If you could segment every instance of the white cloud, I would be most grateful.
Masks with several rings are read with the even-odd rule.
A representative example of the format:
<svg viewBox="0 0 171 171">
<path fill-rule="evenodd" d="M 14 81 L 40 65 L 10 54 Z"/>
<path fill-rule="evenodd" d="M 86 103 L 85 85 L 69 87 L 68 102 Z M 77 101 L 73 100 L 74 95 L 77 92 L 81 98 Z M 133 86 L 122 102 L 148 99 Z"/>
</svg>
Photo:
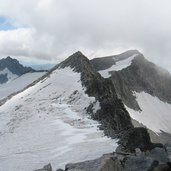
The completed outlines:
<svg viewBox="0 0 171 171">
<path fill-rule="evenodd" d="M 0 0 L 0 15 L 5 15 L 12 18 L 17 26 L 28 26 L 23 29 L 13 30 L 5 33 L 1 31 L 0 35 L 5 35 L 1 41 L 0 39 L 0 46 L 6 44 L 6 48 L 0 48 L 0 54 L 11 53 L 10 55 L 16 55 L 29 56 L 40 59 L 62 59 L 66 55 L 78 50 L 81 50 L 90 56 L 98 56 L 111 54 L 120 50 L 134 48 L 140 49 L 149 59 L 161 64 L 162 59 L 162 65 L 169 68 L 171 65 L 170 55 L 171 57 L 170 47 L 171 31 L 171 21 L 169 17 L 171 14 L 171 4 L 170 0 L 160 1 L 162 0 L 102 0 L 50 0 L 13 0 L 12 2 L 9 0 Z"/>
</svg>

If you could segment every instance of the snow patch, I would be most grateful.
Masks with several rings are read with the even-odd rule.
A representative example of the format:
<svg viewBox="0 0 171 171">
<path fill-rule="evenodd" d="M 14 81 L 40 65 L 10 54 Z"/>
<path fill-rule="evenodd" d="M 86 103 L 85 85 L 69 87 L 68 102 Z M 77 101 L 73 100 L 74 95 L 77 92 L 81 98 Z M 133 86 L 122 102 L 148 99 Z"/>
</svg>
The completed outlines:
<svg viewBox="0 0 171 171">
<path fill-rule="evenodd" d="M 132 61 L 138 54 L 134 54 L 136 55 L 133 55 L 128 58 L 127 59 L 116 62 L 113 66 L 105 70 L 102 70 L 98 72 L 100 73 L 102 77 L 107 78 L 109 78 L 111 76 L 110 71 L 118 71 L 123 69 L 126 68 L 131 65 Z M 115 60 L 115 58 L 112 59 Z"/>
<path fill-rule="evenodd" d="M 137 101 L 142 111 L 136 111 L 127 107 L 126 105 L 126 108 L 130 114 L 131 117 L 144 125 L 148 128 L 157 133 L 159 133 L 162 131 L 160 130 L 167 132 L 167 133 L 171 133 L 171 104 L 166 103 L 162 101 L 156 97 L 154 97 L 147 93 L 143 92 L 140 93 L 135 93 L 136 97 L 137 97 Z"/>
</svg>

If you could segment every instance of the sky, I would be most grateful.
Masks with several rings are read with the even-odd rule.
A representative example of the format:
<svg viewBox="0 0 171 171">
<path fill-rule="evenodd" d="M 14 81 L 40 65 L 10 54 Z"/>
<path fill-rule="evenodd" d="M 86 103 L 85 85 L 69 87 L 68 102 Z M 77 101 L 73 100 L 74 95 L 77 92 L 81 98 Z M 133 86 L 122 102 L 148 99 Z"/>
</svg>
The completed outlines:
<svg viewBox="0 0 171 171">
<path fill-rule="evenodd" d="M 10 56 L 18 59 L 27 63 L 57 63 L 78 50 L 83 52 L 86 56 L 90 58 L 117 54 L 130 49 L 137 49 L 143 53 L 145 57 L 159 65 L 171 71 L 171 1 L 169 0 L 86 0 L 11 0 L 0 0 L 0 58 Z"/>
</svg>

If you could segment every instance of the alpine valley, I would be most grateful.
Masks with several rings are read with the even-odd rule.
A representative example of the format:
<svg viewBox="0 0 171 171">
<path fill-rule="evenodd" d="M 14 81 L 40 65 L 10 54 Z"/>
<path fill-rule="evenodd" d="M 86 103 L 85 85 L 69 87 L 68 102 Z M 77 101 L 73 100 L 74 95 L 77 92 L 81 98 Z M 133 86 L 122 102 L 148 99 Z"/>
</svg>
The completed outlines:
<svg viewBox="0 0 171 171">
<path fill-rule="evenodd" d="M 154 171 L 158 171 L 171 168 L 171 76 L 169 72 L 149 61 L 138 50 L 130 50 L 118 55 L 96 58 L 90 60 L 80 52 L 75 53 L 48 71 L 36 71 L 29 67 L 24 67 L 16 60 L 9 57 L 5 59 L 0 60 L 0 170 L 5 171 L 63 171 Z"/>
</svg>

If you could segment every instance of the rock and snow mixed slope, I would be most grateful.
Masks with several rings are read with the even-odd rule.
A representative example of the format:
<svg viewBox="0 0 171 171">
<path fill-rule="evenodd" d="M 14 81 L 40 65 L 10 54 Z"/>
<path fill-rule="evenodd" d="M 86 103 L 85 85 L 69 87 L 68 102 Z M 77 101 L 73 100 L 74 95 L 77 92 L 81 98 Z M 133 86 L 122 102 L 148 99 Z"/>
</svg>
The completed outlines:
<svg viewBox="0 0 171 171">
<path fill-rule="evenodd" d="M 118 96 L 124 103 L 131 117 L 146 126 L 154 132 L 159 133 L 162 131 L 171 134 L 171 125 L 170 127 L 171 119 L 171 75 L 165 70 L 146 60 L 142 54 L 136 51 L 129 51 L 117 56 L 118 62 L 113 63 L 111 67 L 105 64 L 108 62 L 104 62 L 104 65 L 101 64 L 105 61 L 105 58 L 101 59 L 94 59 L 92 63 L 99 72 L 103 77 L 111 79 L 116 90 Z M 95 66 L 100 63 L 101 69 Z M 130 59 L 130 53 L 133 56 Z M 106 61 L 110 61 L 107 57 Z M 105 66 L 105 70 L 102 70 Z"/>
<path fill-rule="evenodd" d="M 143 92 L 139 93 L 135 93 L 136 97 L 136 99 L 141 109 L 141 111 L 137 111 L 127 107 L 126 108 L 130 114 L 132 118 L 146 126 L 151 130 L 155 132 L 156 133 L 161 133 L 161 131 L 168 132 L 166 133 L 171 133 L 171 104 L 162 101 L 158 98 L 150 95 L 150 94 Z"/>
<path fill-rule="evenodd" d="M 130 56 L 126 59 L 120 60 L 118 62 L 114 56 L 113 59 L 115 61 L 115 65 L 114 63 L 110 68 L 104 70 L 100 70 L 99 73 L 103 76 L 101 77 L 108 78 L 111 76 L 111 73 L 109 72 L 114 71 L 118 71 L 123 69 L 126 68 L 131 65 L 133 59 L 137 56 L 139 55 L 137 54 L 133 54 L 135 55 Z"/>
<path fill-rule="evenodd" d="M 80 74 L 69 67 L 61 68 L 53 69 L 53 72 L 46 77 L 27 89 L 13 97 L 0 107 L 0 118 L 1 122 L 0 127 L 0 166 L 6 171 L 29 171 L 44 166 L 47 162 L 51 162 L 54 168 L 64 167 L 65 163 L 81 161 L 90 159 L 94 159 L 102 155 L 102 154 L 114 151 L 117 145 L 115 140 L 105 137 L 103 132 L 98 129 L 99 123 L 90 119 L 86 109 L 91 103 L 91 109 L 94 114 L 97 111 L 101 108 L 99 101 L 93 97 L 90 97 L 85 93 L 86 89 L 82 85 Z"/>
</svg>

